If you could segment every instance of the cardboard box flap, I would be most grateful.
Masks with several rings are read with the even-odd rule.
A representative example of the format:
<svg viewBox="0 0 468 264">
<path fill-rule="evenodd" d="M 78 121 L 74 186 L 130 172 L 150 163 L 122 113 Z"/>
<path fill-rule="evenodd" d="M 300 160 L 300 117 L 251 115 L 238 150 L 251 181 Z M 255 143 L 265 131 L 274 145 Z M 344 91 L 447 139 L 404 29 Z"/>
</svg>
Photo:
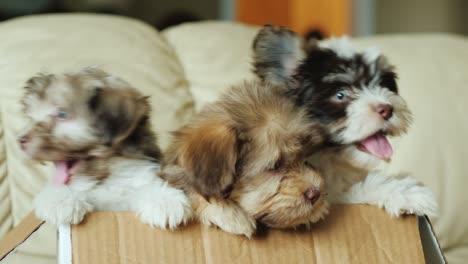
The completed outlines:
<svg viewBox="0 0 468 264">
<path fill-rule="evenodd" d="M 36 231 L 41 227 L 44 221 L 37 218 L 33 212 L 32 212 L 27 215 L 23 221 L 9 232 L 3 239 L 0 243 L 0 260 L 3 260 L 6 256 L 17 248 L 21 244 L 25 241 Z"/>
<path fill-rule="evenodd" d="M 193 224 L 174 231 L 166 231 L 150 227 L 139 222 L 131 212 L 99 212 L 89 214 L 84 223 L 71 227 L 72 258 L 74 263 L 243 263 L 396 263 L 425 263 L 424 255 L 416 216 L 407 216 L 396 219 L 390 217 L 382 210 L 372 206 L 360 205 L 341 205 L 332 207 L 331 213 L 325 220 L 312 226 L 311 230 L 265 230 L 251 239 L 226 233 L 216 229 Z M 62 247 L 59 243 L 59 255 Z"/>
<path fill-rule="evenodd" d="M 399 219 L 392 219 L 382 210 L 371 206 L 359 205 L 333 206 L 331 215 L 308 230 L 273 230 L 263 229 L 252 239 L 229 234 L 216 229 L 193 224 L 174 231 L 165 231 L 140 223 L 131 212 L 98 212 L 89 214 L 81 225 L 74 226 L 62 226 L 59 230 L 59 263 L 88 263 L 254 263 L 425 263 L 446 263 L 429 221 L 426 217 L 407 216 Z M 26 240 L 44 223 L 31 213 L 0 242 L 0 259 L 4 258 Z"/>
</svg>

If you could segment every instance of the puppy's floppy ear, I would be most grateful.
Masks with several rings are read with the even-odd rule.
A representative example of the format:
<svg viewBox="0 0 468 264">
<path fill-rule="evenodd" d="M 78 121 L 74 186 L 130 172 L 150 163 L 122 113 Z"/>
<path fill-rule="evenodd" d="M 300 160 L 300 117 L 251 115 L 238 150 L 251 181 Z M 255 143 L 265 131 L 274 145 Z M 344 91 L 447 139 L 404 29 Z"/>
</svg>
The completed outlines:
<svg viewBox="0 0 468 264">
<path fill-rule="evenodd" d="M 119 145 L 123 141 L 128 138 L 138 125 L 149 115 L 150 107 L 146 97 L 141 96 L 136 90 L 130 88 L 124 89 L 100 88 L 98 87 L 93 89 L 93 94 L 88 102 L 89 107 L 96 120 L 96 125 L 101 132 L 106 140 L 106 144 L 113 146 Z"/>
<path fill-rule="evenodd" d="M 219 120 L 215 121 L 211 120 L 193 127 L 186 126 L 175 133 L 176 141 L 173 149 L 177 154 L 177 162 L 187 171 L 188 179 L 197 192 L 206 197 L 222 197 L 228 192 L 235 180 L 235 169 L 237 158 L 237 150 L 238 146 L 237 133 L 233 128 Z"/>
<path fill-rule="evenodd" d="M 284 27 L 276 28 L 271 25 L 265 25 L 255 37 L 253 45 L 254 67 L 254 72 L 260 79 L 279 84 L 283 84 L 288 82 L 294 74 L 302 59 L 305 59 L 305 53 L 303 49 L 303 39 L 295 33 Z"/>
</svg>

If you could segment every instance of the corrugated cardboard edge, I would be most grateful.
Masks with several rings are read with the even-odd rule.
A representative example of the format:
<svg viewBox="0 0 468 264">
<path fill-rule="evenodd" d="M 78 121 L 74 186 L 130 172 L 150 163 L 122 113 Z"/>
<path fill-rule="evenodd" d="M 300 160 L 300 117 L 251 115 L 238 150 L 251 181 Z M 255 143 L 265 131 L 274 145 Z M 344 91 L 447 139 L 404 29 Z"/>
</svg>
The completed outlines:
<svg viewBox="0 0 468 264">
<path fill-rule="evenodd" d="M 2 260 L 12 252 L 20 245 L 24 242 L 36 231 L 41 227 L 44 222 L 36 217 L 32 211 L 22 222 L 8 233 L 0 243 L 0 260 Z M 448 263 L 442 252 L 440 245 L 436 236 L 429 218 L 423 216 L 418 218 L 418 225 L 426 263 Z M 71 247 L 70 226 L 64 226 L 59 228 L 59 237 L 60 241 L 59 245 L 65 243 L 69 243 L 68 253 L 71 253 Z M 59 263 L 70 263 L 72 258 L 68 258 L 62 254 L 62 257 L 66 257 L 63 260 L 67 259 L 69 261 L 59 261 Z M 60 234 L 65 235 L 64 239 L 60 239 Z M 427 254 L 429 252 L 432 254 Z"/>
<path fill-rule="evenodd" d="M 418 219 L 418 226 L 424 253 L 426 263 L 447 263 L 447 261 L 440 246 L 439 242 L 433 228 L 432 224 L 427 216 L 420 216 L 416 219 Z"/>
<path fill-rule="evenodd" d="M 21 223 L 11 230 L 3 239 L 0 243 L 0 260 L 3 260 L 6 256 L 17 248 L 21 244 L 25 241 L 36 231 L 41 227 L 44 222 L 45 221 L 38 219 L 35 215 L 33 211 L 25 217 Z"/>
<path fill-rule="evenodd" d="M 405 216 L 400 219 L 392 219 L 382 210 L 373 206 L 359 205 L 343 205 L 333 210 L 327 221 L 319 223 L 306 232 L 290 230 L 283 231 L 269 230 L 265 234 L 251 240 L 225 233 L 215 228 L 209 228 L 194 224 L 171 233 L 158 229 L 153 229 L 141 223 L 129 212 L 102 212 L 89 214 L 82 224 L 72 226 L 73 260 L 79 263 L 131 263 L 151 259 L 150 263 L 201 263 L 280 263 L 324 263 L 426 263 L 416 216 Z M 355 235 L 367 230 L 365 239 L 356 244 Z M 398 232 L 386 227 L 388 223 L 398 225 Z M 144 251 L 142 246 L 134 246 L 137 242 L 148 241 L 143 243 L 149 250 Z M 143 234 L 140 240 L 132 242 L 136 238 L 135 234 Z M 336 239 L 350 244 L 340 245 Z M 359 231 L 345 232 L 351 228 Z M 381 253 L 373 251 L 382 248 Z M 389 244 L 393 250 L 387 251 Z M 312 231 L 313 237 L 307 233 Z M 380 222 L 379 217 L 386 221 Z M 272 239 L 273 234 L 277 239 Z M 318 256 L 315 252 L 321 252 Z"/>
</svg>

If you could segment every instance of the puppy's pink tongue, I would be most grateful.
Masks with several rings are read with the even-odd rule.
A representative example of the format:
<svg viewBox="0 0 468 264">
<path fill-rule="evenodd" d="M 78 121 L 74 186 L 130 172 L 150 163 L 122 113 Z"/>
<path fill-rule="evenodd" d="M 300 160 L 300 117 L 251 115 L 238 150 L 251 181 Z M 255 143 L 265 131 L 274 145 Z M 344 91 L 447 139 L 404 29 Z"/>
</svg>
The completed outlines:
<svg viewBox="0 0 468 264">
<path fill-rule="evenodd" d="M 376 134 L 367 138 L 360 142 L 360 144 L 364 147 L 366 151 L 375 156 L 382 159 L 390 159 L 393 154 L 393 150 L 390 144 L 385 136 L 381 134 Z"/>
<path fill-rule="evenodd" d="M 56 168 L 56 172 L 55 176 L 52 181 L 53 184 L 58 185 L 65 185 L 69 182 L 70 178 L 70 174 L 68 165 L 67 161 L 56 161 L 55 164 Z"/>
</svg>

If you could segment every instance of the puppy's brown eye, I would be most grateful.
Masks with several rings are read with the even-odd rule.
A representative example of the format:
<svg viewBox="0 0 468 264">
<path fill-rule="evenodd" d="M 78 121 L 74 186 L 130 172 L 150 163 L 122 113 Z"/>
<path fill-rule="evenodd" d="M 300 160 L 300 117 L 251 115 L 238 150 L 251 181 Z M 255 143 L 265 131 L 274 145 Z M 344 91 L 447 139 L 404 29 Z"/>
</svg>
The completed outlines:
<svg viewBox="0 0 468 264">
<path fill-rule="evenodd" d="M 278 159 L 280 160 L 277 160 L 273 166 L 272 166 L 270 170 L 273 171 L 278 171 L 282 169 L 284 165 L 283 163 L 284 163 L 282 159 Z"/>
</svg>

